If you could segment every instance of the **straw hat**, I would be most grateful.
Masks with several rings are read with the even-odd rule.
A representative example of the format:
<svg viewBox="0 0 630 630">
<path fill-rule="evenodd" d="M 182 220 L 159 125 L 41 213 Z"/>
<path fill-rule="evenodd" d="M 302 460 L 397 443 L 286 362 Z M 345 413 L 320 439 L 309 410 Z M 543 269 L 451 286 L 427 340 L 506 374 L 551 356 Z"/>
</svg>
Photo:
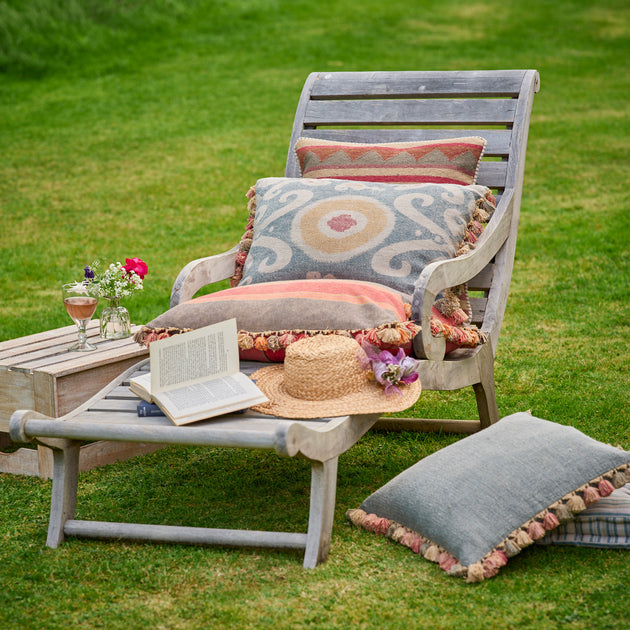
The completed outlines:
<svg viewBox="0 0 630 630">
<path fill-rule="evenodd" d="M 361 363 L 366 357 L 365 352 L 355 340 L 349 337 L 332 334 L 304 338 L 287 347 L 284 364 L 278 364 L 260 369 L 253 374 L 252 378 L 268 398 L 269 402 L 254 406 L 253 410 L 267 414 L 290 418 L 314 418 L 401 411 L 413 405 L 420 396 L 421 386 L 419 380 L 399 387 L 402 393 L 385 394 L 383 386 L 369 378 L 369 370 L 364 369 Z"/>
</svg>

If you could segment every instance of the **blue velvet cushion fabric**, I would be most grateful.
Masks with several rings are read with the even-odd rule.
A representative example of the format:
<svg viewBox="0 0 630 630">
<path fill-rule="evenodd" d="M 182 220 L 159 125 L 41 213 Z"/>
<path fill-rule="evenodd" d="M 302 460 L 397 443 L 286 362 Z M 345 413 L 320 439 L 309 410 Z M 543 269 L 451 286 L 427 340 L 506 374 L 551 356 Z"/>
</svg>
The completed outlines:
<svg viewBox="0 0 630 630">
<path fill-rule="evenodd" d="M 496 574 L 500 566 L 523 548 L 598 500 L 630 481 L 630 453 L 592 439 L 574 428 L 549 422 L 524 413 L 516 413 L 483 430 L 430 455 L 397 476 L 366 499 L 359 510 L 348 512 L 350 520 L 369 529 L 392 536 L 397 526 L 403 527 L 398 536 L 399 540 L 405 532 L 417 535 L 417 551 L 442 565 L 449 572 L 476 581 Z"/>
<path fill-rule="evenodd" d="M 256 183 L 256 210 L 251 247 L 245 261 L 240 285 L 285 280 L 316 278 L 352 279 L 379 283 L 408 296 L 413 293 L 414 283 L 426 265 L 433 261 L 454 257 L 466 236 L 476 208 L 483 204 L 490 189 L 478 185 L 464 186 L 453 184 L 399 184 L 304 178 L 264 178 Z"/>
</svg>

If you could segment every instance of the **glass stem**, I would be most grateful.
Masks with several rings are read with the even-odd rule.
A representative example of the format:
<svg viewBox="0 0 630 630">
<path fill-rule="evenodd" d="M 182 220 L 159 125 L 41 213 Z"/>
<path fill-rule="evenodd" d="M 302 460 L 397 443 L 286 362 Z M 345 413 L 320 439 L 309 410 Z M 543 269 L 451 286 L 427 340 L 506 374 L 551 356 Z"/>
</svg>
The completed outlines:
<svg viewBox="0 0 630 630">
<path fill-rule="evenodd" d="M 78 327 L 78 341 L 81 346 L 83 346 L 86 344 L 87 338 L 86 328 L 87 320 L 79 320 Z"/>
</svg>

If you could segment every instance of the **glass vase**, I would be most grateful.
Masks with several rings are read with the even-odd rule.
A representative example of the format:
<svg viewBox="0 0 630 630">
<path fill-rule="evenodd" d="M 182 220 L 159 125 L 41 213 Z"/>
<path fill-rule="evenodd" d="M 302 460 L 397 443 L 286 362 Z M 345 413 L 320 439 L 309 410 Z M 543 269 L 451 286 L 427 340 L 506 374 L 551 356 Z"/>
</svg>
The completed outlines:
<svg viewBox="0 0 630 630">
<path fill-rule="evenodd" d="M 120 298 L 106 297 L 107 305 L 102 310 L 100 317 L 100 337 L 106 339 L 121 339 L 131 336 L 131 331 L 130 316 L 128 311 L 121 303 Z"/>
</svg>

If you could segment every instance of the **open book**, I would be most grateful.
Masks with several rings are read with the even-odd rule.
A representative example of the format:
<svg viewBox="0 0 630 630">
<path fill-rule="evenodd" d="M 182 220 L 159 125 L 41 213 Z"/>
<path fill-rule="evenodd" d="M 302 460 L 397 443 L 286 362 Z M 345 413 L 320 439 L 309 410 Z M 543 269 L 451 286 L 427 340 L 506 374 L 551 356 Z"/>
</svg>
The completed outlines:
<svg viewBox="0 0 630 630">
<path fill-rule="evenodd" d="M 130 379 L 130 388 L 134 393 L 148 402 L 155 402 L 177 426 L 240 410 L 268 400 L 256 385 L 244 374 L 239 371 L 236 319 L 232 319 L 183 334 L 155 341 L 150 344 L 150 372 Z"/>
</svg>

